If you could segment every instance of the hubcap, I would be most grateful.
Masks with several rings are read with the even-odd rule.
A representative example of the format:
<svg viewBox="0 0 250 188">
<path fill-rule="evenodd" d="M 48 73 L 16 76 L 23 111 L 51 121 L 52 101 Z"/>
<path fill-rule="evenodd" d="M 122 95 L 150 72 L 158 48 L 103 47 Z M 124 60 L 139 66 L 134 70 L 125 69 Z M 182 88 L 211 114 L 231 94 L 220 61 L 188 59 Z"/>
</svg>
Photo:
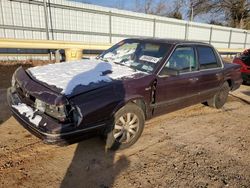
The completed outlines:
<svg viewBox="0 0 250 188">
<path fill-rule="evenodd" d="M 218 99 L 217 97 L 218 102 L 225 102 L 227 98 L 227 94 L 228 92 L 226 88 L 222 88 L 222 89 L 218 94 Z"/>
<path fill-rule="evenodd" d="M 123 143 L 127 143 L 131 141 L 135 136 L 139 129 L 139 120 L 136 114 L 132 113 L 127 113 L 118 118 L 118 119 L 115 123 L 114 129 L 113 132 L 114 137 L 118 142 Z"/>
</svg>

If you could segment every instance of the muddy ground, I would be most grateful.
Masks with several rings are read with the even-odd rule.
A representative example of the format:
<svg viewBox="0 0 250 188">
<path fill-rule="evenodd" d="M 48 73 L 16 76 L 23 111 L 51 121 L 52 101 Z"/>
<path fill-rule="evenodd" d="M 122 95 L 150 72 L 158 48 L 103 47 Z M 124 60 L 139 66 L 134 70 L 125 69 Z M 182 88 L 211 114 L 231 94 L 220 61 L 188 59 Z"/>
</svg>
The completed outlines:
<svg viewBox="0 0 250 188">
<path fill-rule="evenodd" d="M 19 125 L 14 118 L 9 115 L 5 116 L 0 127 L 0 187 L 82 187 L 86 188 L 93 187 L 103 188 L 112 187 L 122 188 L 133 187 L 200 187 L 250 187 L 250 86 L 241 86 L 240 90 L 233 92 L 230 96 L 225 106 L 219 110 L 213 109 L 200 104 L 150 120 L 147 124 L 141 137 L 135 145 L 126 150 L 114 152 L 105 152 L 104 143 L 100 138 L 96 137 L 66 147 L 62 147 L 44 144 Z M 6 109 L 1 95 L 1 111 Z"/>
</svg>

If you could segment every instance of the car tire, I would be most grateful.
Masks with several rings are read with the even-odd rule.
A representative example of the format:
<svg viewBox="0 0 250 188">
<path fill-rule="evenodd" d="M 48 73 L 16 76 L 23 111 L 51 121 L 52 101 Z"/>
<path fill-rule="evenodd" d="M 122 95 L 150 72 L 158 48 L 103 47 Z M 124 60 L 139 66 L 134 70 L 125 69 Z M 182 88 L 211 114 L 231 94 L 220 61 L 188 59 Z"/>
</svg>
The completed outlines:
<svg viewBox="0 0 250 188">
<path fill-rule="evenodd" d="M 222 108 L 225 103 L 226 103 L 230 89 L 228 82 L 225 82 L 220 89 L 217 94 L 215 94 L 213 98 L 208 100 L 207 103 L 208 106 L 213 107 L 218 109 Z"/>
<path fill-rule="evenodd" d="M 133 103 L 129 103 L 123 107 L 116 112 L 114 116 L 114 120 L 110 129 L 110 131 L 106 131 L 106 149 L 116 150 L 119 149 L 124 149 L 129 147 L 135 143 L 138 140 L 142 133 L 144 128 L 145 118 L 143 110 L 137 105 Z"/>
</svg>

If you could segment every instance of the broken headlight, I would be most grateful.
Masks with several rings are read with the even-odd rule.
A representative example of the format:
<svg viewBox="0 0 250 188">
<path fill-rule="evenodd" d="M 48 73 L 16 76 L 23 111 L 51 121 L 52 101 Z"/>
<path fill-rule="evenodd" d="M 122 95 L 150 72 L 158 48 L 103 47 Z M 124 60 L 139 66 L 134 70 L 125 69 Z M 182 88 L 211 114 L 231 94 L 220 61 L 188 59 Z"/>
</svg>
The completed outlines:
<svg viewBox="0 0 250 188">
<path fill-rule="evenodd" d="M 59 120 L 60 121 L 65 121 L 66 119 L 65 106 L 63 105 L 58 106 L 52 105 L 46 105 L 45 112 L 47 114 Z"/>
<path fill-rule="evenodd" d="M 47 104 L 44 102 L 38 99 L 36 99 L 35 104 L 35 108 L 42 112 L 43 112 L 52 117 L 56 119 L 57 119 L 62 122 L 66 120 L 66 109 L 64 105 L 53 105 Z"/>
<path fill-rule="evenodd" d="M 46 104 L 42 101 L 38 99 L 36 99 L 35 102 L 35 108 L 42 112 L 45 112 Z"/>
</svg>

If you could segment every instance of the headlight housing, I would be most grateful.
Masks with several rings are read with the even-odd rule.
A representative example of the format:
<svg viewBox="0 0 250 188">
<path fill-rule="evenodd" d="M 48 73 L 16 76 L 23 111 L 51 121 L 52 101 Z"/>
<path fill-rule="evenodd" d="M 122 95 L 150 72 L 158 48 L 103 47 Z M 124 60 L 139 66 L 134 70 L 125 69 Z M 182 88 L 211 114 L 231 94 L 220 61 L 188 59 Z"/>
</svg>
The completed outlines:
<svg viewBox="0 0 250 188">
<path fill-rule="evenodd" d="M 35 102 L 35 108 L 42 112 L 45 112 L 46 108 L 46 106 L 45 102 L 42 101 L 38 99 L 36 99 Z"/>
<path fill-rule="evenodd" d="M 44 102 L 38 99 L 36 99 L 35 102 L 35 108 L 42 112 L 43 112 L 52 117 L 56 119 L 57 119 L 62 122 L 66 120 L 67 116 L 65 105 L 53 105 L 47 104 Z"/>
<path fill-rule="evenodd" d="M 63 105 L 58 106 L 52 105 L 46 105 L 45 112 L 47 114 L 59 120 L 59 121 L 63 121 L 62 122 L 66 120 L 66 113 L 65 106 Z"/>
</svg>

